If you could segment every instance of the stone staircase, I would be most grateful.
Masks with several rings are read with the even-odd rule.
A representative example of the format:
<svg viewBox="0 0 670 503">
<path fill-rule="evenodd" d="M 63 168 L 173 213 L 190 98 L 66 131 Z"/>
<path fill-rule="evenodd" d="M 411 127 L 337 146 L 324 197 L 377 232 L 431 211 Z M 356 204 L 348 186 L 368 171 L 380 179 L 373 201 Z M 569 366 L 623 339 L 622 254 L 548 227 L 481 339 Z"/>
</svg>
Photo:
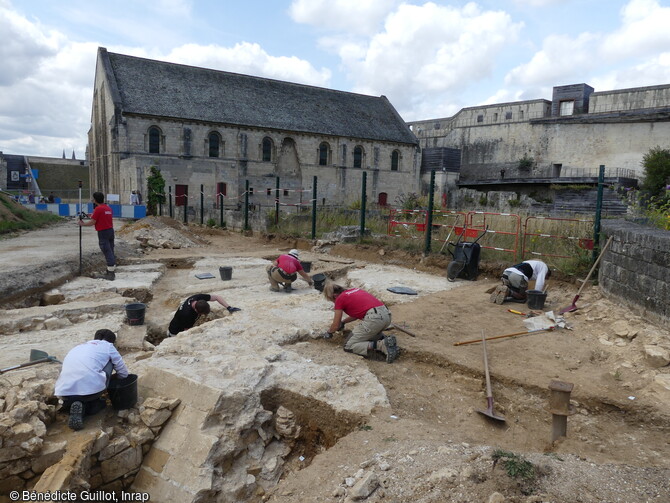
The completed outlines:
<svg viewBox="0 0 670 503">
<path fill-rule="evenodd" d="M 593 213 L 596 211 L 597 199 L 597 188 L 584 190 L 563 190 L 555 192 L 554 201 L 551 212 L 555 214 L 572 214 Z M 603 217 L 610 216 L 625 215 L 627 212 L 627 206 L 616 191 L 607 188 L 603 191 L 602 214 Z"/>
</svg>

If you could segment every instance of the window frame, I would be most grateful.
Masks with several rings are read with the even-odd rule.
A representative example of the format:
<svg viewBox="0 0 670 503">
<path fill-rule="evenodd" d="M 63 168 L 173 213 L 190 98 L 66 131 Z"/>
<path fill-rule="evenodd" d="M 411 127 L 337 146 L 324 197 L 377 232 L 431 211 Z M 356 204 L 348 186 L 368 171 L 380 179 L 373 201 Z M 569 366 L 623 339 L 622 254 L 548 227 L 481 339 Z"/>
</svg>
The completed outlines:
<svg viewBox="0 0 670 503">
<path fill-rule="evenodd" d="M 262 162 L 272 162 L 274 143 L 271 137 L 265 136 L 261 143 L 261 158 Z"/>
<path fill-rule="evenodd" d="M 352 167 L 358 169 L 362 169 L 363 165 L 364 154 L 364 150 L 362 146 L 358 145 L 354 147 L 353 156 L 353 162 Z"/>
<path fill-rule="evenodd" d="M 161 154 L 161 142 L 162 132 L 160 128 L 155 125 L 151 125 L 148 129 L 147 135 L 148 139 L 147 149 L 149 154 Z M 156 148 L 156 151 L 152 150 L 152 146 Z"/>
</svg>

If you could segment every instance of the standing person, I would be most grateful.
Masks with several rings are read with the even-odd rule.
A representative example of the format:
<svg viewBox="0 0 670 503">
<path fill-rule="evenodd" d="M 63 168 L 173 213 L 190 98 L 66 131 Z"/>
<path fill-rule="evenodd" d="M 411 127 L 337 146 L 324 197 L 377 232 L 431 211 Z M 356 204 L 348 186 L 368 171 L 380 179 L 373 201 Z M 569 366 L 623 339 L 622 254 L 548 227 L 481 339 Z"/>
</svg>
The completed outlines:
<svg viewBox="0 0 670 503">
<path fill-rule="evenodd" d="M 138 205 L 138 198 L 135 190 L 134 189 L 131 193 L 129 203 L 131 205 Z"/>
<path fill-rule="evenodd" d="M 142 205 L 143 203 L 141 192 L 138 190 L 136 190 L 137 202 L 138 205 Z"/>
<path fill-rule="evenodd" d="M 128 377 L 128 370 L 121 356 L 114 346 L 117 337 L 111 330 L 101 329 L 96 332 L 93 340 L 79 345 L 70 350 L 64 359 L 61 372 L 55 384 L 54 394 L 63 400 L 63 410 L 69 410 L 69 427 L 74 430 L 81 430 L 83 426 L 83 416 L 92 415 L 106 408 L 106 401 L 101 396 L 108 388 L 112 375 L 112 370 L 116 371 L 115 378 L 124 379 Z"/>
<path fill-rule="evenodd" d="M 525 303 L 527 299 L 528 282 L 535 280 L 535 285 L 533 289 L 543 291 L 545 280 L 551 276 L 551 271 L 544 262 L 537 260 L 528 260 L 508 268 L 503 272 L 501 280 L 503 284 L 498 286 L 491 295 L 490 301 L 499 304 L 510 301 Z"/>
<path fill-rule="evenodd" d="M 207 315 L 211 311 L 208 301 L 217 302 L 224 307 L 231 313 L 239 311 L 242 309 L 229 306 L 221 296 L 213 294 L 195 294 L 186 299 L 179 307 L 169 325 L 167 333 L 167 337 L 174 337 L 179 333 L 193 327 L 200 315 Z"/>
<path fill-rule="evenodd" d="M 48 202 L 50 203 L 54 203 L 55 201 L 55 197 L 53 192 L 51 192 L 48 197 Z"/>
<path fill-rule="evenodd" d="M 292 283 L 297 280 L 297 274 L 300 274 L 303 279 L 312 287 L 313 281 L 304 271 L 302 265 L 299 260 L 299 251 L 296 249 L 291 249 L 288 254 L 281 255 L 270 265 L 266 269 L 271 286 L 270 290 L 277 292 L 280 291 L 279 284 L 281 284 L 286 292 L 292 291 Z"/>
<path fill-rule="evenodd" d="M 95 229 L 98 233 L 99 246 L 105 257 L 107 266 L 106 273 L 98 277 L 111 281 L 115 280 L 115 269 L 116 265 L 114 251 L 114 234 L 112 214 L 112 210 L 104 201 L 105 196 L 100 192 L 95 192 L 93 195 L 94 210 L 89 220 L 85 222 L 81 219 L 77 220 L 80 226 L 95 226 Z"/>
<path fill-rule="evenodd" d="M 331 338 L 334 332 L 343 329 L 345 324 L 357 320 L 362 320 L 355 327 L 351 336 L 345 344 L 344 350 L 369 358 L 376 352 L 380 352 L 385 355 L 387 363 L 391 363 L 398 357 L 399 349 L 394 335 L 385 335 L 381 332 L 391 324 L 391 313 L 383 302 L 364 290 L 357 288 L 347 289 L 337 284 L 330 282 L 324 287 L 324 295 L 329 301 L 334 302 L 334 315 L 332 323 L 325 335 L 326 338 Z M 342 319 L 345 313 L 347 318 Z"/>
</svg>

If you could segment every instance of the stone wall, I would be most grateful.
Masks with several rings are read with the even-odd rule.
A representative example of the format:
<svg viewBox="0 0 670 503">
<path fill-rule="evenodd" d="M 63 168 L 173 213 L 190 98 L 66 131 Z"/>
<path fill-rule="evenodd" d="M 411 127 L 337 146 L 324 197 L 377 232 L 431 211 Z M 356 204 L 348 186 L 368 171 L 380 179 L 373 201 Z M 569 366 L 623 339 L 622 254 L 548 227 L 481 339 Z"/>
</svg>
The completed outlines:
<svg viewBox="0 0 670 503">
<path fill-rule="evenodd" d="M 637 311 L 641 311 L 643 316 L 670 325 L 670 232 L 643 226 L 623 220 L 604 220 L 602 226 L 603 233 L 614 238 L 603 258 L 599 273 L 599 281 L 603 291 Z"/>
</svg>

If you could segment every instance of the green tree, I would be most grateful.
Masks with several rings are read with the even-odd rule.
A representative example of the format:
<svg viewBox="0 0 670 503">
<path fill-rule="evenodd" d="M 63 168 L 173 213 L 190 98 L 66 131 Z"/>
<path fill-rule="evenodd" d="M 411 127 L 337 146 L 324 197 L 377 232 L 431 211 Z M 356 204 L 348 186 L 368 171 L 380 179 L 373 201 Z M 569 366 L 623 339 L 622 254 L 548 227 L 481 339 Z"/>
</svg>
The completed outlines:
<svg viewBox="0 0 670 503">
<path fill-rule="evenodd" d="M 641 163 L 644 168 L 644 180 L 642 185 L 642 189 L 649 192 L 650 196 L 656 196 L 660 195 L 664 192 L 665 188 L 670 182 L 670 150 L 657 147 L 650 149 L 648 153 L 644 155 L 642 163 Z"/>
<path fill-rule="evenodd" d="M 147 213 L 150 215 L 155 215 L 157 206 L 160 202 L 161 205 L 165 200 L 165 181 L 159 169 L 155 166 L 151 166 L 150 171 L 150 175 L 147 180 L 148 189 L 147 206 Z"/>
</svg>

